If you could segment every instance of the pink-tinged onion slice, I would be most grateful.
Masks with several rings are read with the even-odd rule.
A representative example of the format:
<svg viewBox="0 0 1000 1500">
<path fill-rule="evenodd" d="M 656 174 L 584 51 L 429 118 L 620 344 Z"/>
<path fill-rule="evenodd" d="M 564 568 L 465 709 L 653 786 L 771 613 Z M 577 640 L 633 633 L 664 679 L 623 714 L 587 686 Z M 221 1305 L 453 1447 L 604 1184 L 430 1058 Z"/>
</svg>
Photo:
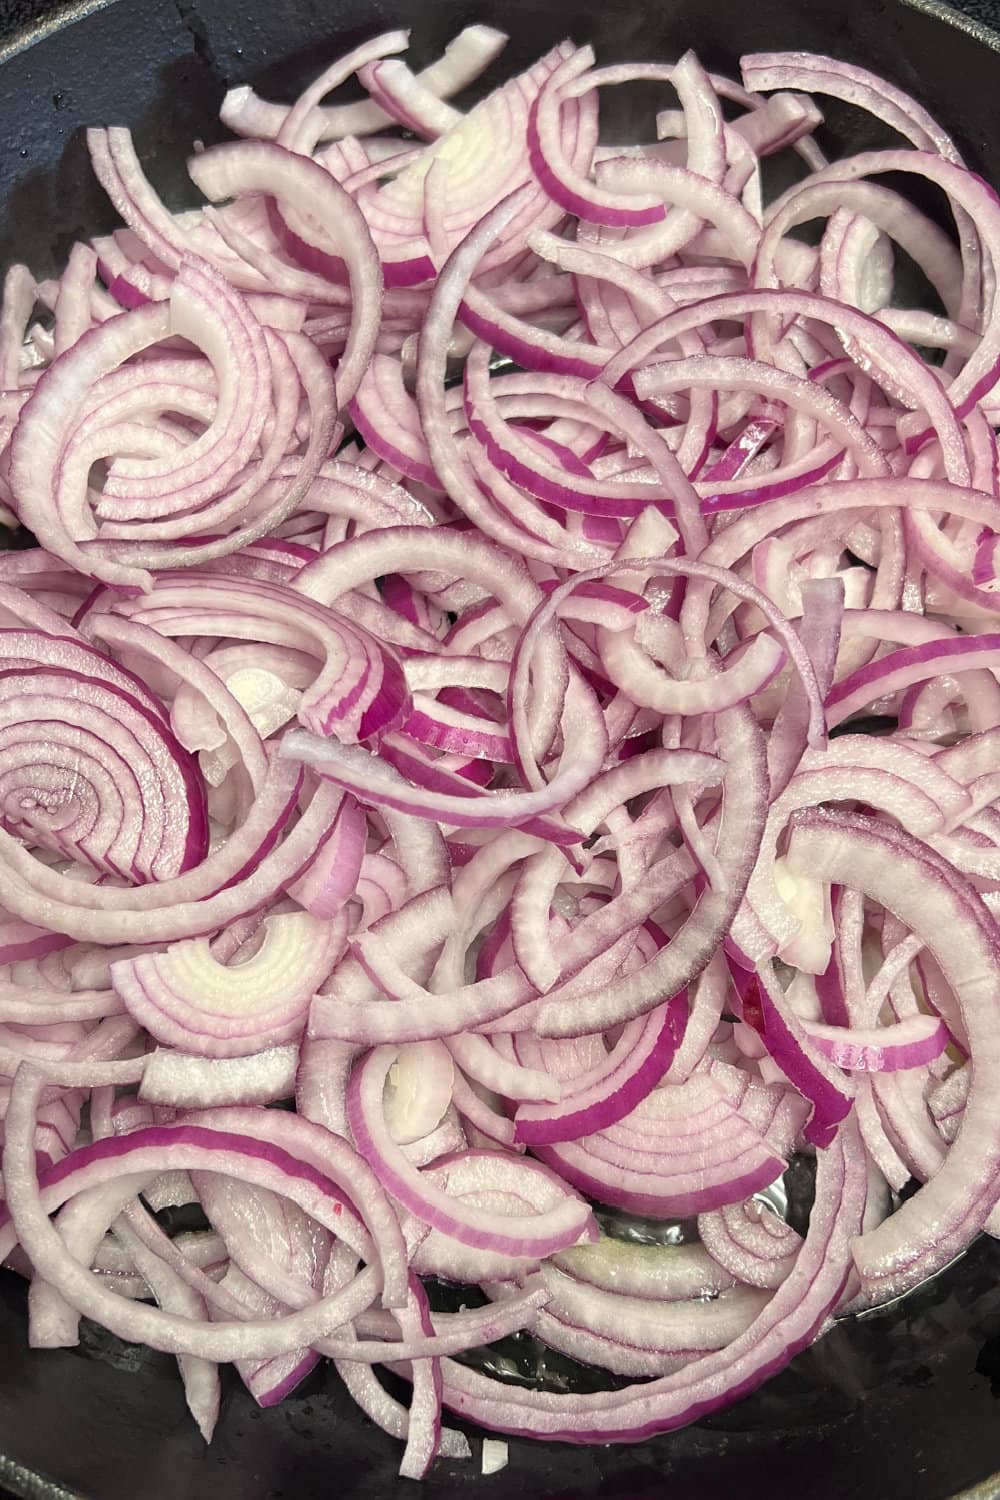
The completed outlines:
<svg viewBox="0 0 1000 1500">
<path fill-rule="evenodd" d="M 840 1067 L 850 1071 L 888 1072 L 924 1066 L 942 1055 L 948 1044 L 948 1031 L 939 1017 L 916 1014 L 883 1028 L 845 1029 L 816 1022 L 804 1022 L 808 1035 L 821 1052 Z"/>
<path fill-rule="evenodd" d="M 988 1066 L 1000 1042 L 993 1019 L 997 944 L 996 925 L 972 886 L 931 850 L 901 832 L 859 816 L 832 818 L 800 813 L 789 850 L 796 869 L 806 865 L 842 885 L 850 882 L 878 900 L 922 937 L 955 991 L 969 1036 Z M 946 1263 L 986 1221 L 996 1204 L 1000 1142 L 989 1099 L 979 1091 L 974 1073 L 959 1133 L 939 1172 L 912 1200 L 855 1244 L 855 1256 L 866 1290 L 877 1298 L 905 1290 Z M 908 1236 L 907 1221 L 934 1225 L 933 1237 L 921 1231 Z"/>
<path fill-rule="evenodd" d="M 487 1213 L 451 1200 L 446 1193 L 410 1167 L 389 1134 L 384 1115 L 383 1092 L 396 1049 L 375 1049 L 355 1070 L 348 1094 L 348 1119 L 355 1142 L 373 1164 L 384 1186 L 409 1210 L 435 1228 L 477 1249 L 496 1250 L 515 1255 L 544 1256 L 595 1234 L 589 1206 L 571 1192 L 560 1190 L 555 1179 L 548 1183 L 545 1207 L 535 1214 L 507 1216 Z M 516 1159 L 484 1153 L 475 1160 L 475 1172 L 486 1188 L 495 1180 L 500 1190 L 509 1192 L 511 1173 L 518 1182 L 525 1174 Z M 538 1192 L 532 1179 L 532 1198 Z"/>
<path fill-rule="evenodd" d="M 164 954 L 144 955 L 112 966 L 112 982 L 131 1013 L 158 1041 L 207 1057 L 245 1057 L 288 1041 L 303 1031 L 310 1002 L 333 965 L 344 942 L 343 933 L 307 913 L 292 912 L 266 918 L 262 944 L 251 956 L 224 966 L 213 957 L 207 939 L 195 938 L 174 944 Z"/>
</svg>

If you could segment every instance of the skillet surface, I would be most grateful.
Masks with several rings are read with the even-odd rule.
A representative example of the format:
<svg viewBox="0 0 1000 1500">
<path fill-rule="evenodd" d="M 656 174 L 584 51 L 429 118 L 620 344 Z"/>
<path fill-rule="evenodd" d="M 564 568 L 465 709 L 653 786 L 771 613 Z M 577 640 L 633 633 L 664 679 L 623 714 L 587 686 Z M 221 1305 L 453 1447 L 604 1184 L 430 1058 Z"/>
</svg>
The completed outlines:
<svg viewBox="0 0 1000 1500">
<path fill-rule="evenodd" d="M 425 1487 L 428 1500 L 452 1500 L 481 1483 L 490 1500 L 511 1500 L 528 1489 L 540 1500 L 637 1500 L 669 1491 L 673 1500 L 729 1500 L 801 1493 L 813 1500 L 992 1500 L 1000 1491 L 1000 1244 L 984 1241 L 900 1306 L 840 1326 L 755 1396 L 706 1424 L 629 1448 L 588 1449 L 512 1441 L 508 1469 L 486 1481 L 478 1475 L 478 1444 L 471 1465 L 439 1463 Z M 320 65 L 359 37 L 391 24 L 413 24 L 416 50 L 431 53 L 464 23 L 486 19 L 513 33 L 503 70 L 515 69 L 561 37 L 570 24 L 559 0 L 493 0 L 489 7 L 458 0 L 295 0 L 144 0 L 73 7 L 55 29 L 46 0 L 0 0 L 0 269 L 21 258 L 43 275 L 60 263 L 75 236 L 113 227 L 115 220 L 87 168 L 80 128 L 94 122 L 131 124 L 153 180 L 170 201 L 181 202 L 184 157 L 193 139 L 219 139 L 215 113 L 225 87 L 249 79 L 273 97 L 290 97 Z M 26 1347 L 24 1291 L 16 1277 L 0 1275 L 0 1487 L 29 1500 L 324 1500 L 332 1489 L 345 1499 L 386 1500 L 417 1488 L 397 1479 L 398 1446 L 362 1419 L 333 1376 L 319 1374 L 277 1409 L 260 1412 L 235 1380 L 229 1384 L 215 1441 L 207 1451 L 187 1415 L 173 1360 L 87 1328 L 79 1350 L 32 1352 Z M 673 55 L 692 45 L 709 65 L 732 68 L 740 51 L 782 45 L 833 53 L 884 71 L 940 115 L 976 167 L 1000 177 L 1000 39 L 984 28 L 1000 24 L 1000 0 L 964 0 L 965 19 L 932 0 L 798 0 L 664 0 L 651 15 L 641 0 L 576 0 L 572 30 L 577 41 L 594 41 L 603 60 Z M 856 150 L 883 143 L 846 111 L 829 110 L 827 138 L 833 149 Z"/>
</svg>

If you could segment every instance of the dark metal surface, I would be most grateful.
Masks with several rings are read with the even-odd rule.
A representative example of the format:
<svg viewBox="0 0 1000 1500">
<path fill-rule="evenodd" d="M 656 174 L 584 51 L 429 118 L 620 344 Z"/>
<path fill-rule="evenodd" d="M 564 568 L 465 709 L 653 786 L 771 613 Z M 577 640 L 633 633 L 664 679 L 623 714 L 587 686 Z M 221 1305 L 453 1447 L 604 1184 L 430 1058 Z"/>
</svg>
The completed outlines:
<svg viewBox="0 0 1000 1500">
<path fill-rule="evenodd" d="M 388 24 L 412 24 L 417 50 L 430 54 L 463 23 L 487 19 L 514 34 L 504 69 L 526 62 L 569 30 L 607 60 L 656 55 L 668 57 L 691 45 L 711 64 L 731 68 L 741 50 L 778 46 L 822 50 L 865 63 L 890 75 L 942 117 L 976 167 L 1000 177 L 1000 44 L 983 26 L 1000 23 L 1000 0 L 967 0 L 965 21 L 930 0 L 666 0 L 652 8 L 637 0 L 577 0 L 570 16 L 558 0 L 432 0 L 128 0 L 71 8 L 53 30 L 51 4 L 0 0 L 0 269 L 16 256 L 44 273 L 61 261 L 73 237 L 115 223 L 87 168 L 80 128 L 93 122 L 131 124 L 153 179 L 173 203 L 185 198 L 183 159 L 194 138 L 216 139 L 215 113 L 225 86 L 252 79 L 264 92 L 286 98 L 343 45 Z M 508 1469 L 486 1480 L 479 1477 L 477 1440 L 472 1464 L 439 1464 L 423 1489 L 430 1500 L 481 1493 L 488 1500 L 512 1500 L 529 1490 L 535 1500 L 637 1500 L 669 1493 L 671 1500 L 742 1500 L 799 1494 L 815 1500 L 995 1500 L 1000 1491 L 1000 1355 L 1000 1245 L 986 1241 L 899 1307 L 840 1326 L 761 1392 L 709 1423 L 633 1447 L 588 1450 L 512 1441 Z M 30 1500 L 221 1500 L 384 1500 L 418 1491 L 397 1479 L 398 1448 L 361 1417 L 333 1378 L 322 1373 L 279 1408 L 261 1413 L 235 1381 L 228 1384 L 216 1440 L 207 1450 L 187 1416 L 172 1360 L 86 1330 L 79 1350 L 28 1351 L 23 1287 L 4 1274 L 0 1288 L 0 1492 Z M 849 112 L 831 108 L 828 132 L 834 144 L 857 150 L 875 139 Z"/>
</svg>

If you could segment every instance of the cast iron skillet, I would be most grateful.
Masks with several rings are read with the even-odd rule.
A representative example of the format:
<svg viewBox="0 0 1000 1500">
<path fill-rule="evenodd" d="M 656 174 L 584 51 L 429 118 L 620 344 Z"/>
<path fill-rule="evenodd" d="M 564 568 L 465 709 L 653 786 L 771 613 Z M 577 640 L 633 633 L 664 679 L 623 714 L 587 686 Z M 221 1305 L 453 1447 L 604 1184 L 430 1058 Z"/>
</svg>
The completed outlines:
<svg viewBox="0 0 1000 1500">
<path fill-rule="evenodd" d="M 41 275 L 57 267 L 75 236 L 113 227 L 114 218 L 88 170 L 80 130 L 89 123 L 129 123 L 155 182 L 172 202 L 185 193 L 183 161 L 193 139 L 219 138 L 215 114 L 225 86 L 250 79 L 274 97 L 290 97 L 334 52 L 387 25 L 412 25 L 418 52 L 436 51 L 462 24 L 484 19 L 512 33 L 503 69 L 524 65 L 571 30 L 577 42 L 592 41 L 604 61 L 673 56 L 692 45 L 709 65 L 731 69 L 744 49 L 792 47 L 833 53 L 888 74 L 938 114 L 976 167 L 1000 178 L 1000 40 L 982 22 L 1000 22 L 1000 0 L 965 0 L 970 20 L 931 0 L 651 0 L 577 0 L 571 14 L 558 0 L 144 0 L 82 5 L 53 15 L 44 0 L 0 0 L 0 241 L 0 268 L 23 258 Z M 428 1500 L 476 1494 L 486 1500 L 511 1500 L 527 1491 L 539 1500 L 632 1499 L 670 1494 L 672 1500 L 742 1500 L 799 1494 L 811 1500 L 939 1500 L 1000 1495 L 1000 1244 L 981 1240 L 966 1256 L 899 1306 L 841 1325 L 755 1396 L 708 1423 L 636 1446 L 594 1449 L 511 1441 L 509 1468 L 486 1480 L 478 1476 L 478 1443 L 472 1464 L 439 1463 L 425 1487 Z M 322 1374 L 276 1409 L 261 1413 L 236 1381 L 229 1385 L 215 1442 L 207 1451 L 186 1414 L 173 1360 L 85 1328 L 80 1350 L 33 1352 L 26 1348 L 23 1286 L 6 1272 L 0 1275 L 0 1484 L 18 1497 L 140 1500 L 326 1500 L 330 1494 L 380 1500 L 418 1490 L 397 1479 L 398 1447 L 360 1416 L 334 1377 Z M 830 109 L 827 133 L 831 147 L 857 151 L 883 142 L 847 110 Z"/>
</svg>

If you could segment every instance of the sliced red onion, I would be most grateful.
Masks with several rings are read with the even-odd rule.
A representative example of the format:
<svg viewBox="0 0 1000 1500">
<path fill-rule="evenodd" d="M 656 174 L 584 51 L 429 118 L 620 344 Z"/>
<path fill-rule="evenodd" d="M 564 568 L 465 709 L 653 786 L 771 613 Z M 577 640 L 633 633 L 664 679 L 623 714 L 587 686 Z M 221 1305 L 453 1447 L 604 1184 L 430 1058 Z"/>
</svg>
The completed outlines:
<svg viewBox="0 0 1000 1500">
<path fill-rule="evenodd" d="M 267 1357 L 309 1341 L 341 1323 L 348 1308 L 356 1312 L 377 1294 L 377 1278 L 373 1272 L 362 1273 L 348 1297 L 333 1298 L 324 1318 L 323 1304 L 318 1304 L 318 1317 L 311 1307 L 305 1315 L 292 1315 L 277 1322 L 226 1324 L 202 1327 L 163 1311 L 146 1309 L 136 1303 L 123 1306 L 113 1293 L 105 1290 L 65 1251 L 56 1231 L 48 1225 L 43 1209 L 31 1206 L 31 1188 L 24 1196 L 17 1191 L 19 1149 L 14 1127 L 16 1100 L 12 1098 L 5 1149 L 9 1162 L 5 1175 L 9 1201 L 18 1225 L 17 1233 L 39 1271 L 88 1316 L 97 1316 L 105 1325 L 125 1338 L 139 1337 L 159 1347 L 207 1358 Z M 199 1153 L 206 1162 L 224 1137 L 218 1133 L 208 1133 L 205 1147 L 180 1147 L 192 1164 Z M 120 1164 L 112 1157 L 107 1159 L 120 1177 Z M 107 1163 L 95 1154 L 95 1161 L 107 1170 Z M 26 1072 L 27 1086 L 38 1086 Z M 109 1144 L 119 1149 L 126 1138 Z"/>
<path fill-rule="evenodd" d="M 948 1044 L 948 1031 L 939 1017 L 914 1015 L 885 1028 L 845 1029 L 816 1022 L 804 1022 L 804 1027 L 813 1044 L 830 1060 L 846 1070 L 878 1072 L 921 1067 L 933 1061 L 942 1054 Z"/>
<path fill-rule="evenodd" d="M 991 308 L 1000 229 L 995 198 L 920 104 L 862 69 L 802 53 L 745 58 L 746 90 L 695 60 L 596 67 L 591 49 L 564 42 L 463 114 L 444 100 L 488 65 L 504 38 L 472 26 L 419 75 L 401 60 L 409 35 L 388 31 L 339 57 L 288 107 L 238 89 L 223 108 L 244 141 L 198 152 L 189 171 L 211 203 L 176 215 L 160 200 L 126 128 L 90 131 L 92 165 L 127 227 L 74 247 L 57 280 L 14 267 L 0 299 L 0 517 L 31 524 L 43 546 L 0 559 L 0 1128 L 5 1146 L 0 1248 L 30 1279 L 30 1336 L 39 1346 L 74 1343 L 81 1314 L 178 1354 L 192 1414 L 210 1432 L 225 1357 L 262 1404 L 277 1402 L 328 1356 L 365 1412 L 406 1444 L 401 1473 L 416 1478 L 469 1444 L 439 1426 L 442 1402 L 491 1427 L 575 1441 L 638 1440 L 717 1410 L 780 1368 L 831 1319 L 907 1291 L 999 1221 L 1000 1139 L 992 1122 L 1000 874 L 996 384 L 1000 345 Z M 585 1397 L 504 1387 L 451 1357 L 520 1329 L 571 1357 L 643 1383 Z M 598 146 L 599 91 L 643 79 L 677 92 L 643 145 Z M 826 163 L 813 91 L 864 109 L 913 146 Z M 601 1239 L 584 1195 L 643 1215 L 699 1217 L 700 1245 L 640 1246 Z M 817 1194 L 804 1240 L 770 1206 L 791 1156 L 816 1156 Z M 199 1200 L 218 1232 L 173 1243 L 150 1210 Z M 421 1276 L 479 1284 L 487 1306 L 431 1315 Z M 920 268 L 946 311 L 897 306 L 896 246 Z M 765 206 L 762 159 L 794 146 L 807 172 Z M 907 177 L 949 197 L 959 243 L 904 196 Z M 412 1382 L 409 1411 L 378 1384 L 376 1363 Z M 369 95 L 360 105 L 324 101 L 354 76 Z M 799 224 L 820 218 L 817 249 L 796 238 Z"/>
<path fill-rule="evenodd" d="M 477 1249 L 497 1249 L 509 1254 L 543 1256 L 594 1234 L 588 1205 L 572 1194 L 549 1194 L 549 1205 L 537 1215 L 501 1217 L 453 1203 L 448 1196 L 411 1168 L 389 1135 L 384 1116 L 383 1089 L 396 1055 L 394 1048 L 375 1049 L 353 1074 L 348 1097 L 348 1119 L 355 1142 L 369 1160 L 377 1164 L 378 1175 L 386 1188 L 409 1210 L 435 1228 Z M 518 1162 L 498 1156 L 492 1164 L 487 1154 L 476 1160 L 484 1183 L 489 1184 L 492 1170 L 503 1171 L 500 1183 L 505 1183 Z"/>
<path fill-rule="evenodd" d="M 563 62 L 548 78 L 534 101 L 529 126 L 528 137 L 533 172 L 551 197 L 568 212 L 584 220 L 623 228 L 657 222 L 664 217 L 664 205 L 651 197 L 644 203 L 640 197 L 633 202 L 618 199 L 612 194 L 605 193 L 574 171 L 563 155 L 563 136 L 560 113 L 563 96 L 569 85 L 580 82 L 595 61 L 592 48 L 582 48 Z"/>
<path fill-rule="evenodd" d="M 848 1238 L 860 1222 L 867 1187 L 859 1163 L 848 1164 L 839 1142 L 822 1159 L 817 1199 L 803 1253 L 790 1276 L 745 1333 L 731 1345 L 649 1385 L 638 1385 L 623 1399 L 621 1391 L 587 1396 L 568 1396 L 534 1392 L 497 1394 L 495 1382 L 450 1361 L 445 1368 L 444 1400 L 447 1406 L 489 1427 L 535 1435 L 545 1434 L 572 1441 L 631 1441 L 681 1425 L 706 1406 L 711 1409 L 760 1384 L 813 1337 L 816 1328 L 839 1299 L 850 1268 Z M 841 1197 L 845 1184 L 850 1189 L 842 1202 Z"/>
<path fill-rule="evenodd" d="M 515 1118 L 516 1139 L 530 1145 L 559 1140 L 570 1140 L 603 1129 L 628 1115 L 664 1076 L 675 1054 L 686 1008 L 686 996 L 681 994 L 676 1002 L 652 1012 L 645 1018 L 638 1038 L 630 1038 L 623 1058 L 617 1060 L 614 1049 L 608 1055 L 606 1064 L 600 1065 L 578 1082 L 585 1086 L 567 1094 L 554 1106 L 525 1104 L 519 1107 Z"/>
<path fill-rule="evenodd" d="M 507 39 L 503 33 L 481 24 L 464 28 L 445 48 L 444 54 L 416 75 L 423 88 L 444 99 L 466 88 L 501 51 Z M 260 98 L 247 85 L 229 90 L 220 110 L 222 122 L 237 134 L 271 139 L 278 135 L 288 113 L 288 107 L 270 103 Z M 318 121 L 309 123 L 312 135 L 317 142 L 351 136 L 369 135 L 391 124 L 390 116 L 372 100 L 348 105 L 314 106 Z"/>
<path fill-rule="evenodd" d="M 774 1182 L 784 1169 L 780 1154 L 749 1118 L 740 1098 L 734 1099 L 704 1072 L 679 1085 L 666 1085 L 648 1097 L 617 1125 L 575 1141 L 535 1146 L 536 1154 L 584 1193 L 632 1212 L 660 1217 L 689 1216 L 740 1200 Z"/>
<path fill-rule="evenodd" d="M 268 1295 L 277 1297 L 288 1305 L 299 1305 L 312 1299 L 322 1288 L 333 1245 L 330 1234 L 291 1202 L 268 1191 L 219 1174 L 194 1173 L 193 1186 L 206 1216 L 226 1245 L 230 1260 Z M 351 1243 L 353 1227 L 345 1223 L 342 1230 L 345 1243 Z M 293 1287 L 302 1289 L 303 1298 L 293 1294 Z"/>
<path fill-rule="evenodd" d="M 801 1246 L 801 1237 L 763 1202 L 749 1198 L 744 1204 L 727 1206 L 716 1212 L 699 1216 L 698 1229 L 702 1244 L 717 1265 L 744 1283 L 767 1289 L 777 1289 L 790 1274 Z"/>
<path fill-rule="evenodd" d="M 277 1404 L 293 1391 L 312 1371 L 319 1362 L 320 1356 L 307 1348 L 264 1360 L 241 1360 L 236 1362 L 240 1377 L 260 1407 L 265 1408 Z M 230 1265 L 220 1284 L 223 1289 L 259 1317 L 273 1317 L 281 1311 L 281 1302 L 266 1293 L 234 1266 Z"/>
<path fill-rule="evenodd" d="M 605 1237 L 595 1244 L 575 1247 L 552 1258 L 552 1264 L 577 1281 L 600 1289 L 633 1297 L 669 1301 L 706 1298 L 734 1285 L 734 1279 L 724 1273 L 709 1253 L 699 1245 L 662 1246 L 645 1244 Z"/>
<path fill-rule="evenodd" d="M 411 1047 L 401 1049 L 390 1069 L 383 1101 L 385 1120 L 396 1142 L 402 1146 L 418 1141 L 436 1128 L 443 1118 L 451 1099 L 454 1076 L 454 1066 L 451 1054 L 443 1042 L 415 1043 Z"/>
<path fill-rule="evenodd" d="M 212 148 L 191 158 L 188 169 L 197 186 L 213 200 L 245 193 L 267 193 L 299 210 L 332 238 L 348 267 L 354 312 L 350 336 L 338 369 L 337 384 L 338 402 L 343 406 L 355 392 L 374 348 L 382 283 L 377 254 L 364 219 L 353 200 L 332 177 L 307 160 L 275 146 L 249 142 Z"/>
<path fill-rule="evenodd" d="M 996 926 L 972 887 L 931 850 L 901 832 L 857 815 L 821 818 L 814 814 L 799 814 L 789 854 L 796 869 L 805 864 L 841 884 L 854 883 L 921 935 L 956 992 L 970 1040 L 981 1037 L 987 1058 L 991 1044 L 991 986 L 995 969 Z M 996 1173 L 993 1162 L 999 1147 L 987 1100 L 977 1092 L 975 1074 L 960 1129 L 940 1170 L 913 1200 L 858 1242 L 855 1255 L 867 1290 L 877 1296 L 892 1295 L 943 1266 L 967 1236 L 970 1223 L 980 1229 L 996 1203 Z M 907 1220 L 933 1224 L 933 1238 L 907 1236 Z M 902 864 L 909 878 L 904 882 L 891 879 Z"/>
<path fill-rule="evenodd" d="M 963 1064 L 945 1078 L 931 1086 L 928 1092 L 928 1107 L 943 1138 L 949 1145 L 953 1142 L 967 1099 L 972 1076 L 967 1064 Z"/>
<path fill-rule="evenodd" d="M 192 939 L 173 945 L 165 954 L 147 955 L 112 966 L 112 982 L 131 1013 L 159 1041 L 209 1057 L 244 1057 L 277 1045 L 302 1033 L 310 1000 L 328 974 L 345 940 L 335 927 L 325 928 L 307 913 L 290 913 L 267 918 L 262 946 L 249 958 L 226 967 L 213 957 L 206 939 Z"/>
<path fill-rule="evenodd" d="M 607 1290 L 577 1280 L 547 1263 L 541 1268 L 542 1281 L 550 1295 L 546 1313 L 564 1323 L 630 1348 L 658 1355 L 698 1353 L 725 1347 L 747 1329 L 769 1299 L 762 1291 L 743 1287 L 723 1291 L 711 1298 L 663 1301 L 648 1297 L 632 1297 L 619 1290 Z"/>
<path fill-rule="evenodd" d="M 150 1102 L 184 1108 L 236 1104 L 264 1104 L 291 1097 L 294 1091 L 299 1049 L 292 1045 L 285 1045 L 233 1059 L 209 1058 L 165 1048 L 157 1048 L 150 1057 L 143 1075 L 140 1096 Z"/>
<path fill-rule="evenodd" d="M 40 633 L 6 630 L 0 633 L 0 668 L 5 684 L 5 712 L 0 718 L 0 800 L 5 828 L 28 842 L 85 861 L 107 873 L 139 882 L 180 875 L 205 857 L 208 833 L 204 788 L 194 763 L 167 728 L 163 709 L 142 684 L 88 645 Z"/>
</svg>

